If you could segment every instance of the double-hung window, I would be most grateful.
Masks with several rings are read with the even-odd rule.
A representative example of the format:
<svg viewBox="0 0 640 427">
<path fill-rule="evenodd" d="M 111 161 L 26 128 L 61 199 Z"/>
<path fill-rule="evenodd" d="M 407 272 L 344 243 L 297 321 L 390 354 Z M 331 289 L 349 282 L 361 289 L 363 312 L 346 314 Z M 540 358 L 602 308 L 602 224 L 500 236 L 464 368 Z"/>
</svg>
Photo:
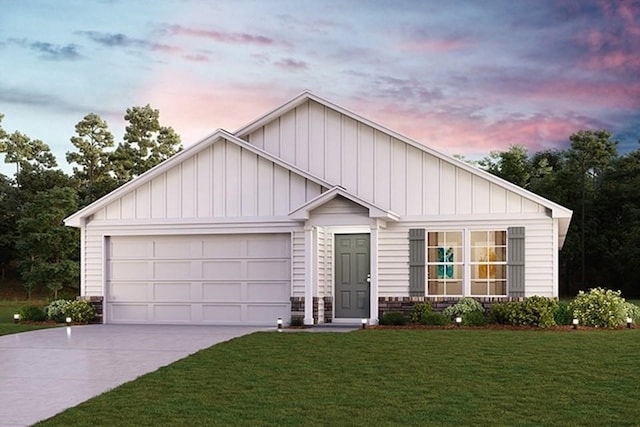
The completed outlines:
<svg viewBox="0 0 640 427">
<path fill-rule="evenodd" d="M 470 235 L 471 257 L 470 261 L 471 267 L 471 279 L 470 294 L 474 296 L 506 295 L 507 289 L 506 281 L 507 277 L 507 240 L 506 231 L 471 231 Z"/>
<path fill-rule="evenodd" d="M 429 232 L 427 240 L 427 270 L 428 295 L 463 295 L 464 284 L 463 280 L 464 276 L 464 266 L 463 233 L 460 231 L 445 231 L 441 232 Z"/>
</svg>

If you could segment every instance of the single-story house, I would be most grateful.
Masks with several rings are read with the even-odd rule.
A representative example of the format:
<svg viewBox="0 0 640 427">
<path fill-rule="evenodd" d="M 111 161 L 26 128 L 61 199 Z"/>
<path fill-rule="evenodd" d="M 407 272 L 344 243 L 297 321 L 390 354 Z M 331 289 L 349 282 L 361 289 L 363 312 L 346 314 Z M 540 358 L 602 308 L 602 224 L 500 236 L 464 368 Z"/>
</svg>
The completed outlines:
<svg viewBox="0 0 640 427">
<path fill-rule="evenodd" d="M 377 321 L 381 304 L 390 300 L 473 297 L 495 300 L 533 296 L 558 297 L 558 253 L 562 247 L 572 214 L 568 209 L 456 159 L 449 157 L 309 92 L 305 92 L 233 133 L 220 129 L 66 219 L 65 224 L 81 229 L 81 296 L 102 301 L 103 322 L 165 324 L 274 324 L 277 318 L 303 317 L 305 323 Z"/>
</svg>

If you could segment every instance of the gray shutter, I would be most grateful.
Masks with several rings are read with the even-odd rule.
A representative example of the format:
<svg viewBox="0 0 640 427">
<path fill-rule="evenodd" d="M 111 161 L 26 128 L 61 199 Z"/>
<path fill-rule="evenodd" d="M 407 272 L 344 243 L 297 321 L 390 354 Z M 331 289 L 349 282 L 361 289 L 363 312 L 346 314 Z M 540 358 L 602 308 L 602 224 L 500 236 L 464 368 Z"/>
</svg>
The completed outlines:
<svg viewBox="0 0 640 427">
<path fill-rule="evenodd" d="M 510 227 L 507 231 L 507 280 L 508 296 L 513 297 L 525 297 L 525 227 Z"/>
<path fill-rule="evenodd" d="M 425 229 L 410 229 L 409 234 L 409 296 L 425 296 L 426 266 Z"/>
</svg>

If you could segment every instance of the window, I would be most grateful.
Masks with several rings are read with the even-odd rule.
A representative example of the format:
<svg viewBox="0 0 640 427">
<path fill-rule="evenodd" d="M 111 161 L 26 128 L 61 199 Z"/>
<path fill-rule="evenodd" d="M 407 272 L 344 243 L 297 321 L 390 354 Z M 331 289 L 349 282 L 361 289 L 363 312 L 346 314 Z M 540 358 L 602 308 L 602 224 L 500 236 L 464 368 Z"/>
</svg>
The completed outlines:
<svg viewBox="0 0 640 427">
<path fill-rule="evenodd" d="M 427 291 L 429 295 L 463 295 L 464 260 L 463 253 L 463 236 L 462 232 L 457 231 L 453 232 L 429 232 L 427 242 L 427 265 L 428 287 Z"/>
<path fill-rule="evenodd" d="M 506 295 L 506 257 L 507 253 L 506 238 L 506 231 L 470 231 L 471 258 L 471 285 L 470 294 L 475 296 L 490 295 Z"/>
</svg>

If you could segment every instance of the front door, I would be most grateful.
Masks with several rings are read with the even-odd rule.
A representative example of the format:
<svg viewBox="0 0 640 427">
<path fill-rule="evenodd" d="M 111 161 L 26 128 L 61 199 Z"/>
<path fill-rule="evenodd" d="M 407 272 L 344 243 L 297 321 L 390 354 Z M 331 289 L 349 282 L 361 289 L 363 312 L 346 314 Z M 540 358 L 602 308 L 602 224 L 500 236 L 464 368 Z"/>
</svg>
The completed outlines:
<svg viewBox="0 0 640 427">
<path fill-rule="evenodd" d="M 335 318 L 370 318 L 370 234 L 336 234 L 334 238 L 335 256 L 335 293 L 336 297 Z"/>
</svg>

